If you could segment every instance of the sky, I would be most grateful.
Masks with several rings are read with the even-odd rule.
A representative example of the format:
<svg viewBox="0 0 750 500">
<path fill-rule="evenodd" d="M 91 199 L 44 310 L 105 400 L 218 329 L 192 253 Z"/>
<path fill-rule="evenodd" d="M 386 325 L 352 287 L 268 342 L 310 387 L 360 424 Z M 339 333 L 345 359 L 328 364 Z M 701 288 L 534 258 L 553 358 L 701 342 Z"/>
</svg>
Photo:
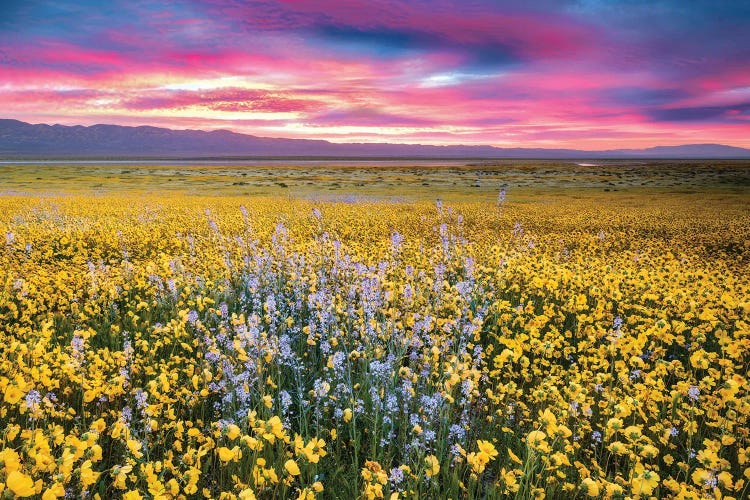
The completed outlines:
<svg viewBox="0 0 750 500">
<path fill-rule="evenodd" d="M 268 0 L 73 1 L 3 0 L 0 4 L 0 118 L 13 118 L 33 123 L 150 125 L 181 129 L 225 129 L 262 136 L 319 139 L 341 142 L 380 142 L 436 144 L 485 144 L 503 147 L 561 147 L 593 150 L 701 143 L 719 143 L 750 148 L 750 0 L 526 0 Z"/>
</svg>

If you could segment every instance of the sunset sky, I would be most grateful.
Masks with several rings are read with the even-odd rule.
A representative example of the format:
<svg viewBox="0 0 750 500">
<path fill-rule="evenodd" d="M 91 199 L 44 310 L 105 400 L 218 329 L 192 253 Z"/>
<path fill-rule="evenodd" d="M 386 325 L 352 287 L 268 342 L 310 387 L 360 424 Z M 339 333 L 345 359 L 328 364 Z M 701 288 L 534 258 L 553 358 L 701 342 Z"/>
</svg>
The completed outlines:
<svg viewBox="0 0 750 500">
<path fill-rule="evenodd" d="M 274 0 L 270 1 L 194 0 L 151 2 L 133 0 L 49 1 L 3 0 L 0 6 L 0 116 L 34 123 L 151 125 L 175 128 L 224 129 L 264 136 L 325 139 L 337 142 L 386 142 L 602 149 L 715 142 L 750 148 L 750 1 L 647 1 L 353 0 Z"/>
</svg>

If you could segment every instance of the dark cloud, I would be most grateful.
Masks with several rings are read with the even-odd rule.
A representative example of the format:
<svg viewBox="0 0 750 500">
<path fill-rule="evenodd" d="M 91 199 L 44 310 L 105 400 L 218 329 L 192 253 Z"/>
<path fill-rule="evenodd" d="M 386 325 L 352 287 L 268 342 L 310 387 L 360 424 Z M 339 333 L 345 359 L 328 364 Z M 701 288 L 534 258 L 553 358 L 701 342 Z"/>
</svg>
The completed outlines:
<svg viewBox="0 0 750 500">
<path fill-rule="evenodd" d="M 637 106 L 659 106 L 676 102 L 691 96 L 694 93 L 684 88 L 653 88 L 630 86 L 609 88 L 601 92 L 602 99 L 607 103 Z"/>
<path fill-rule="evenodd" d="M 712 106 L 669 108 L 658 108 L 649 110 L 649 115 L 654 121 L 675 122 L 706 121 L 745 122 L 750 126 L 750 102 L 742 102 L 731 105 Z"/>
<path fill-rule="evenodd" d="M 360 48 L 373 48 L 375 52 L 382 51 L 386 53 L 428 48 L 436 44 L 435 37 L 424 33 L 384 28 L 359 28 L 351 26 L 329 25 L 321 25 L 311 29 L 314 33 L 334 43 L 343 43 L 345 48 L 353 46 Z"/>
<path fill-rule="evenodd" d="M 465 66 L 481 68 L 504 66 L 522 61 L 517 51 L 509 45 L 492 39 L 463 41 L 453 38 L 448 34 L 415 29 L 380 27 L 359 27 L 348 25 L 338 25 L 324 24 L 312 28 L 311 32 L 323 41 L 329 43 L 340 51 L 353 51 L 376 57 L 386 58 L 407 56 L 419 53 L 439 52 L 455 54 L 465 62 Z"/>
</svg>

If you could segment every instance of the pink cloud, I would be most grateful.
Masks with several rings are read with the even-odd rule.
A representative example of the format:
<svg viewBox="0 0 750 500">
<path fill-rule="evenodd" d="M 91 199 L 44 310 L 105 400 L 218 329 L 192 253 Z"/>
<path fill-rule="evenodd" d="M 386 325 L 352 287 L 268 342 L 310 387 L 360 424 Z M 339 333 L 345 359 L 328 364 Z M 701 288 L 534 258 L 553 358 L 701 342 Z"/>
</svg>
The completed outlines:
<svg viewBox="0 0 750 500">
<path fill-rule="evenodd" d="M 690 142 L 722 142 L 750 146 L 750 138 L 743 108 L 750 85 L 750 73 L 740 58 L 707 60 L 707 55 L 670 49 L 675 55 L 660 65 L 653 55 L 654 47 L 663 47 L 649 39 L 627 40 L 634 28 L 612 32 L 595 19 L 556 9 L 547 11 L 503 7 L 492 2 L 364 0 L 286 0 L 255 2 L 214 0 L 169 4 L 155 9 L 139 3 L 123 11 L 132 16 L 99 24 L 72 22 L 71 29 L 47 28 L 45 36 L 0 33 L 0 95 L 6 116 L 36 122 L 152 124 L 171 127 L 226 128 L 260 135 L 350 140 L 355 139 L 405 142 L 543 145 L 558 147 L 632 147 Z M 290 113 L 289 119 L 257 120 L 261 113 Z M 234 120 L 244 112 L 250 119 Z"/>
</svg>

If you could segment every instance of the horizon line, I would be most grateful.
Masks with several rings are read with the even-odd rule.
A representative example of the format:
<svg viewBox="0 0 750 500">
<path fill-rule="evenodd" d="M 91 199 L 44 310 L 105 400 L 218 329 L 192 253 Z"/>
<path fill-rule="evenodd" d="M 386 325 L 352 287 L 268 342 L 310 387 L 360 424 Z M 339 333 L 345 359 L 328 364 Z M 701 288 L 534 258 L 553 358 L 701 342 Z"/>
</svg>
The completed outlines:
<svg viewBox="0 0 750 500">
<path fill-rule="evenodd" d="M 662 144 L 640 148 L 581 149 L 565 147 L 525 146 L 501 146 L 490 144 L 467 144 L 463 143 L 451 144 L 424 143 L 376 142 L 340 142 L 324 139 L 256 135 L 225 128 L 213 129 L 191 128 L 173 128 L 145 124 L 139 125 L 122 125 L 114 123 L 97 123 L 89 125 L 78 124 L 68 125 L 61 123 L 33 123 L 15 118 L 0 118 L 0 121 L 11 121 L 33 126 L 64 127 L 71 128 L 75 127 L 90 128 L 100 126 L 116 127 L 132 129 L 145 128 L 174 131 L 211 133 L 218 132 L 226 132 L 242 136 L 264 139 L 275 139 L 311 142 L 321 142 L 337 145 L 363 145 L 420 146 L 442 148 L 491 148 L 503 150 L 526 150 L 563 151 L 598 154 L 603 154 L 630 151 L 645 151 L 657 148 L 674 148 L 696 146 L 717 146 L 740 149 L 748 152 L 748 156 L 728 157 L 721 157 L 721 159 L 750 159 L 750 148 L 723 143 L 685 143 L 670 145 Z M 215 158 L 226 159 L 230 158 L 249 159 L 295 158 L 346 159 L 351 158 L 381 160 L 391 158 L 396 159 L 440 159 L 444 157 L 433 157 L 426 155 L 404 156 L 382 155 L 369 156 L 345 155 L 341 156 L 321 155 L 256 155 L 237 155 L 181 156 L 174 157 L 159 155 L 154 156 L 144 155 L 128 155 L 115 158 L 142 158 L 172 160 L 181 160 L 193 158 L 200 160 Z M 661 157 L 655 156 L 647 159 L 716 159 L 714 156 L 679 157 L 667 156 Z M 511 157 L 499 156 L 495 157 L 485 156 L 467 156 L 463 157 L 453 157 L 449 159 L 520 159 Z M 83 156 L 83 158 L 106 158 L 106 155 Z M 559 159 L 588 159 L 585 157 L 562 157 Z M 10 158 L 25 158 L 29 155 L 21 154 Z M 525 159 L 556 159 L 554 158 L 536 158 L 530 157 Z M 633 157 L 623 156 L 622 159 L 633 159 Z M 0 157 L 3 160 L 9 157 Z"/>
</svg>

